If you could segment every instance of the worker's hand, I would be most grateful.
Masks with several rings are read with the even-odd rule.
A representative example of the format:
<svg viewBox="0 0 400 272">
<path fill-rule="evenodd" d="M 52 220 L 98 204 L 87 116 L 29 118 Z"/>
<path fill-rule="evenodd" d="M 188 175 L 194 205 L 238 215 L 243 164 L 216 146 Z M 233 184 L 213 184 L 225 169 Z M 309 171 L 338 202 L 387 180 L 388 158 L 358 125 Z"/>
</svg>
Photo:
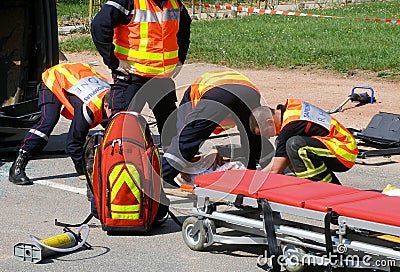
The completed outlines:
<svg viewBox="0 0 400 272">
<path fill-rule="evenodd" d="M 174 69 L 171 77 L 174 78 L 176 78 L 180 72 L 182 68 L 183 65 L 181 61 L 178 61 L 178 62 L 175 68 Z"/>
<path fill-rule="evenodd" d="M 216 155 L 213 165 L 213 170 L 214 172 L 217 168 L 217 166 L 222 166 L 223 164 L 223 160 L 222 158 L 219 154 L 219 152 L 217 152 Z"/>
<path fill-rule="evenodd" d="M 183 180 L 188 183 L 191 183 L 191 178 L 190 174 L 189 174 L 182 172 L 181 171 L 180 175 Z"/>
<path fill-rule="evenodd" d="M 133 74 L 136 70 L 134 66 L 123 60 L 119 60 L 119 64 L 117 69 L 116 70 L 126 75 Z"/>
</svg>

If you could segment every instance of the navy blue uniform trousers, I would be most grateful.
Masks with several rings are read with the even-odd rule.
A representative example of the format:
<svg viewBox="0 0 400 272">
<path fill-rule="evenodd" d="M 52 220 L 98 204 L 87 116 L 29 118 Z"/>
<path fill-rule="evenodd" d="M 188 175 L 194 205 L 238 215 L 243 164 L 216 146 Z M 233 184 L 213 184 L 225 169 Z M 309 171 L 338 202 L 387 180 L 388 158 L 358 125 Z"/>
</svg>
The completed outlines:
<svg viewBox="0 0 400 272">
<path fill-rule="evenodd" d="M 152 111 L 157 122 L 157 127 L 162 140 L 162 146 L 169 146 L 172 137 L 176 134 L 175 126 L 176 122 L 176 103 L 177 99 L 174 81 L 170 78 L 150 78 L 133 75 L 127 76 L 121 74 L 113 73 L 113 77 L 114 83 L 111 87 L 110 94 L 109 106 L 113 114 L 119 111 L 128 110 L 140 113 L 147 102 Z M 163 131 L 164 125 L 168 119 L 170 119 L 169 123 L 174 125 L 167 130 Z"/>
<path fill-rule="evenodd" d="M 190 88 L 186 91 L 178 109 L 177 135 L 172 140 L 171 144 L 166 151 L 162 159 L 162 171 L 164 181 L 174 185 L 175 183 L 173 180 L 183 168 L 185 164 L 188 164 L 198 152 L 201 145 L 204 141 L 208 139 L 219 123 L 229 115 L 235 120 L 240 134 L 242 152 L 244 164 L 250 169 L 255 169 L 257 160 L 260 159 L 261 151 L 261 137 L 252 133 L 249 124 L 249 119 L 252 109 L 260 106 L 260 94 L 250 87 L 240 85 L 230 84 L 213 88 L 205 93 L 195 108 L 192 108 L 190 97 Z"/>
<path fill-rule="evenodd" d="M 41 118 L 29 131 L 26 135 L 19 149 L 26 151 L 31 155 L 34 155 L 42 151 L 46 145 L 49 137 L 57 123 L 60 117 L 62 105 L 56 96 L 42 83 L 39 92 L 39 96 L 38 105 L 41 110 Z M 83 148 L 90 126 L 84 117 L 83 112 L 84 103 L 77 97 L 73 95 L 68 95 L 67 98 L 74 108 L 74 117 L 71 123 L 68 133 L 66 145 L 66 153 L 75 161 L 82 161 Z M 93 121 L 93 113 L 88 108 L 87 112 Z"/>
</svg>

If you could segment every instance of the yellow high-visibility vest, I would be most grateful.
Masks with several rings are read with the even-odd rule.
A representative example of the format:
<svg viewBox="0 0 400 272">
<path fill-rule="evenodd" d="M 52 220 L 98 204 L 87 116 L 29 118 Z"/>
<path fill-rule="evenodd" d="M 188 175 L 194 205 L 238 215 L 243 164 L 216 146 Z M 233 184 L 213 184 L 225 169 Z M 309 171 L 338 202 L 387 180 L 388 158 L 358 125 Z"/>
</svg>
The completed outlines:
<svg viewBox="0 0 400 272">
<path fill-rule="evenodd" d="M 178 56 L 178 48 L 177 35 L 179 28 L 180 6 L 177 0 L 168 0 L 161 10 L 153 0 L 134 0 L 134 13 L 131 22 L 127 25 L 119 25 L 114 31 L 114 42 L 115 48 L 114 53 L 118 59 L 124 60 L 134 66 L 136 71 L 134 74 L 147 77 L 152 77 L 156 76 L 163 77 L 169 77 L 179 61 Z"/>
<path fill-rule="evenodd" d="M 294 121 L 303 120 L 325 127 L 329 134 L 325 136 L 311 136 L 320 141 L 333 153 L 342 164 L 349 168 L 353 166 L 358 153 L 358 149 L 355 138 L 353 136 L 347 129 L 334 118 L 330 116 L 327 112 L 308 103 L 297 99 L 287 99 L 285 104 L 286 110 L 283 115 L 281 130 L 288 124 Z"/>
<path fill-rule="evenodd" d="M 110 89 L 110 86 L 104 77 L 92 69 L 88 64 L 78 63 L 64 63 L 53 66 L 42 73 L 42 79 L 44 83 L 56 96 L 60 101 L 64 107 L 61 113 L 66 119 L 72 119 L 74 115 L 74 108 L 67 98 L 66 93 L 70 93 L 76 96 L 83 101 L 87 108 L 91 110 L 94 116 L 94 121 L 87 115 L 85 110 L 84 113 L 85 118 L 92 127 L 94 127 L 103 122 L 103 98 Z"/>
<path fill-rule="evenodd" d="M 227 84 L 236 84 L 250 87 L 259 93 L 258 89 L 247 77 L 240 73 L 232 70 L 223 70 L 221 71 L 215 71 L 206 73 L 201 76 L 192 83 L 190 87 L 191 88 L 190 97 L 192 104 L 193 109 L 198 103 L 204 94 L 208 91 L 219 86 Z M 228 117 L 224 119 L 214 131 L 213 134 L 218 134 L 230 128 L 233 128 L 236 124 L 232 118 Z"/>
</svg>

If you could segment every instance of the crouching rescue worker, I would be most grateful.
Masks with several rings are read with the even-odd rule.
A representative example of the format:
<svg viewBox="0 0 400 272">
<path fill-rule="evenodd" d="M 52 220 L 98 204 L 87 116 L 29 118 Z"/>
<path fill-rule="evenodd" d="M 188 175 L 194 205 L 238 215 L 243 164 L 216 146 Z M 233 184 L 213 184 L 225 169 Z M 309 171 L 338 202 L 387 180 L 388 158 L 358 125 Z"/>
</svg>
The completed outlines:
<svg viewBox="0 0 400 272">
<path fill-rule="evenodd" d="M 291 167 L 297 177 L 305 178 L 315 181 L 330 182 L 336 184 L 341 184 L 333 172 L 344 172 L 350 169 L 354 165 L 358 150 L 355 139 L 351 133 L 341 124 L 334 118 L 330 116 L 327 112 L 317 107 L 306 102 L 295 99 L 287 99 L 285 105 L 278 105 L 276 109 L 272 109 L 264 106 L 253 110 L 250 120 L 252 130 L 257 135 L 261 135 L 267 138 L 277 136 L 276 143 L 276 151 L 275 156 L 270 166 L 265 169 L 273 173 L 282 173 L 287 166 Z"/>
<path fill-rule="evenodd" d="M 41 110 L 41 119 L 29 131 L 25 137 L 20 147 L 18 156 L 11 166 L 9 173 L 9 180 L 15 184 L 20 185 L 29 185 L 33 183 L 27 176 L 25 172 L 25 168 L 30 158 L 34 155 L 42 151 L 48 141 L 50 135 L 58 121 L 61 114 L 68 119 L 72 120 L 69 130 L 66 145 L 66 152 L 71 157 L 80 179 L 84 179 L 84 174 L 82 160 L 83 152 L 83 148 L 89 129 L 94 127 L 106 121 L 107 117 L 110 113 L 108 109 L 108 95 L 110 87 L 105 78 L 92 69 L 87 64 L 77 63 L 67 63 L 56 65 L 45 71 L 42 75 L 42 81 L 39 92 L 39 100 L 38 104 Z"/>
<path fill-rule="evenodd" d="M 233 70 L 225 70 L 223 71 L 215 71 L 204 74 L 193 82 L 186 91 L 178 109 L 178 117 L 177 128 L 178 134 L 173 139 L 171 144 L 164 153 L 162 160 L 162 166 L 163 180 L 175 186 L 174 179 L 191 161 L 198 152 L 201 145 L 213 132 L 217 134 L 227 128 L 237 125 L 240 133 L 241 143 L 241 149 L 246 152 L 244 163 L 249 169 L 256 169 L 256 161 L 260 158 L 261 150 L 261 137 L 252 133 L 249 124 L 249 118 L 251 114 L 251 110 L 260 106 L 260 94 L 258 88 L 245 76 Z"/>
</svg>

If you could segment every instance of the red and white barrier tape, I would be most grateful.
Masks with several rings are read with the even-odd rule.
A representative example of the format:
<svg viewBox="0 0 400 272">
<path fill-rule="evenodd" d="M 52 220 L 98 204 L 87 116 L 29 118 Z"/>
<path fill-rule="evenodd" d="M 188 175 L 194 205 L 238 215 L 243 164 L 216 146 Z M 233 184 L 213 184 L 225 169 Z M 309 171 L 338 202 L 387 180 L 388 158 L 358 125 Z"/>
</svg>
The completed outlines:
<svg viewBox="0 0 400 272">
<path fill-rule="evenodd" d="M 208 8 L 212 8 L 224 10 L 230 10 L 235 11 L 252 13 L 261 14 L 278 15 L 289 16 L 312 17 L 321 18 L 333 18 L 337 19 L 338 18 L 342 19 L 347 17 L 332 16 L 326 15 L 313 14 L 297 12 L 285 11 L 277 10 L 261 9 L 249 7 L 233 6 L 224 5 L 202 4 L 195 4 L 195 6 L 202 6 Z M 400 24 L 400 19 L 396 20 L 389 19 L 369 18 L 352 18 L 358 20 L 364 20 L 369 21 L 382 22 L 396 24 Z M 191 5 L 188 2 L 187 5 Z"/>
</svg>

